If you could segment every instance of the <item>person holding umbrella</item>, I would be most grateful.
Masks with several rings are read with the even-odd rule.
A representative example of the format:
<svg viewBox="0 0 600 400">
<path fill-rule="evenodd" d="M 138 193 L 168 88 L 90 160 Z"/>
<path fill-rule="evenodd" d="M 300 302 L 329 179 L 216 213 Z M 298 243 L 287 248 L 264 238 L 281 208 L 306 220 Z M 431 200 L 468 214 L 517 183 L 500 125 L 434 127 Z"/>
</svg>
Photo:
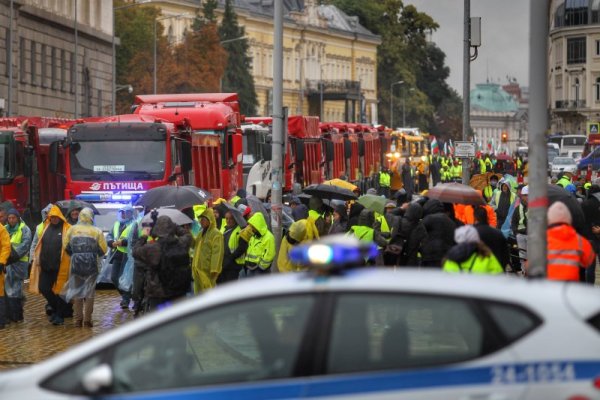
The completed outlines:
<svg viewBox="0 0 600 400">
<path fill-rule="evenodd" d="M 192 272 L 194 284 L 194 293 L 198 294 L 215 287 L 223 266 L 224 246 L 223 235 L 217 227 L 213 209 L 208 208 L 200 215 L 200 223 L 202 230 L 196 242 L 192 267 Z"/>
</svg>

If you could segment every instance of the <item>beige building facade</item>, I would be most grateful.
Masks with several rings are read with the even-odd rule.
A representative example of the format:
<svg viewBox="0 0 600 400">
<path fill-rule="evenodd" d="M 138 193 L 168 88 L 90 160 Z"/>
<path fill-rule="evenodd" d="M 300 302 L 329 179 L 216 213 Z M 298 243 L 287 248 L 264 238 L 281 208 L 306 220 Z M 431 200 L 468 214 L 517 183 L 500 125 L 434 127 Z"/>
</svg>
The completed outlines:
<svg viewBox="0 0 600 400">
<path fill-rule="evenodd" d="M 586 133 L 588 122 L 600 121 L 600 0 L 551 0 L 549 16 L 550 20 L 549 53 L 548 96 L 551 115 L 551 133 L 576 134 Z"/>
<path fill-rule="evenodd" d="M 359 24 L 357 17 L 348 16 L 335 7 L 328 5 L 319 5 L 313 0 L 284 1 L 284 45 L 283 68 L 284 106 L 288 107 L 289 114 L 321 115 L 321 121 L 377 122 L 377 48 L 381 41 L 379 36 L 373 34 Z M 249 45 L 249 55 L 252 59 L 252 71 L 259 104 L 257 111 L 259 115 L 271 115 L 273 76 L 273 1 L 234 0 L 239 25 L 244 26 Z M 170 18 L 165 20 L 165 30 L 173 41 L 181 40 L 180 34 L 191 27 L 193 17 L 200 10 L 198 1 L 186 1 L 166 0 L 152 2 L 161 8 L 163 15 L 176 15 L 187 14 L 190 18 Z M 224 2 L 220 0 L 217 15 L 221 18 Z"/>
</svg>

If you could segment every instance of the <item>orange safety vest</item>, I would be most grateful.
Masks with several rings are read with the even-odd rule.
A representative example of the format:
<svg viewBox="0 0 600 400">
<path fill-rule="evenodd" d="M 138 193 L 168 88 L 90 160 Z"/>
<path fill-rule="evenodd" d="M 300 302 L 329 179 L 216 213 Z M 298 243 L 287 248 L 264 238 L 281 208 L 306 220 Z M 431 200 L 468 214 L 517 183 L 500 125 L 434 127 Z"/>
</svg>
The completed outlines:
<svg viewBox="0 0 600 400">
<path fill-rule="evenodd" d="M 567 224 L 558 224 L 548 228 L 547 233 L 547 244 L 548 248 L 547 263 L 547 277 L 549 280 L 570 281 L 579 281 L 579 269 L 588 267 L 595 260 L 595 253 L 589 241 L 578 234 L 572 226 Z"/>
<path fill-rule="evenodd" d="M 475 224 L 474 213 L 474 207 L 471 205 L 466 206 L 462 205 L 458 209 L 461 210 L 460 219 L 457 217 L 459 220 L 465 224 Z M 482 206 L 486 209 L 488 219 L 488 223 L 491 227 L 496 228 L 497 226 L 497 218 L 496 214 L 491 206 L 486 204 Z M 455 216 L 457 211 L 457 205 L 455 205 Z"/>
</svg>

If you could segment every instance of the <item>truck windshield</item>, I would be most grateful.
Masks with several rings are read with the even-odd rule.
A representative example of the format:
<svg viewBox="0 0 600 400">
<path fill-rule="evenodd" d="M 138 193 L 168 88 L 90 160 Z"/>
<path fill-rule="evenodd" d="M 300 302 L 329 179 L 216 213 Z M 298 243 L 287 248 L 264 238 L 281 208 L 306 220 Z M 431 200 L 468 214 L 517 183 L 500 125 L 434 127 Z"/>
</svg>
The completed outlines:
<svg viewBox="0 0 600 400">
<path fill-rule="evenodd" d="M 12 170 L 11 155 L 15 151 L 11 152 L 11 147 L 10 139 L 12 135 L 12 132 L 8 132 L 0 131 L 0 179 L 8 178 L 12 178 L 14 175 L 14 171 Z"/>
<path fill-rule="evenodd" d="M 133 180 L 158 180 L 163 178 L 165 169 L 166 146 L 164 141 L 141 141 L 82 141 L 71 144 L 70 158 L 71 176 L 73 180 L 97 180 L 110 181 Z"/>
</svg>

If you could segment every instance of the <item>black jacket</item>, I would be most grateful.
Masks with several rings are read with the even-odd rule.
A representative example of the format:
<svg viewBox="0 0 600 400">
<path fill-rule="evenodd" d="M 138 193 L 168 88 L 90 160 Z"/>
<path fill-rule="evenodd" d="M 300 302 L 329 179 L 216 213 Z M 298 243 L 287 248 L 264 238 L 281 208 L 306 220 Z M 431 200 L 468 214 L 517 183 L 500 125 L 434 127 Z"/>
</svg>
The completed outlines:
<svg viewBox="0 0 600 400">
<path fill-rule="evenodd" d="M 509 262 L 508 247 L 507 241 L 501 231 L 486 224 L 478 223 L 474 225 L 482 242 L 488 246 L 501 265 L 505 269 Z"/>
<path fill-rule="evenodd" d="M 454 238 L 454 232 L 456 228 L 456 224 L 452 220 L 445 212 L 443 204 L 439 201 L 435 199 L 429 199 L 425 204 L 423 208 L 424 214 L 423 224 L 427 233 L 427 246 L 423 248 L 422 255 L 423 262 L 434 263 L 441 265 L 442 260 L 450 248 L 455 245 Z"/>
<path fill-rule="evenodd" d="M 423 208 L 417 203 L 411 203 L 406 211 L 404 216 L 400 222 L 399 236 L 405 241 L 399 265 L 412 266 L 418 266 L 419 262 L 418 253 L 427 237 L 427 232 L 423 223 L 421 220 L 423 213 Z"/>
</svg>

